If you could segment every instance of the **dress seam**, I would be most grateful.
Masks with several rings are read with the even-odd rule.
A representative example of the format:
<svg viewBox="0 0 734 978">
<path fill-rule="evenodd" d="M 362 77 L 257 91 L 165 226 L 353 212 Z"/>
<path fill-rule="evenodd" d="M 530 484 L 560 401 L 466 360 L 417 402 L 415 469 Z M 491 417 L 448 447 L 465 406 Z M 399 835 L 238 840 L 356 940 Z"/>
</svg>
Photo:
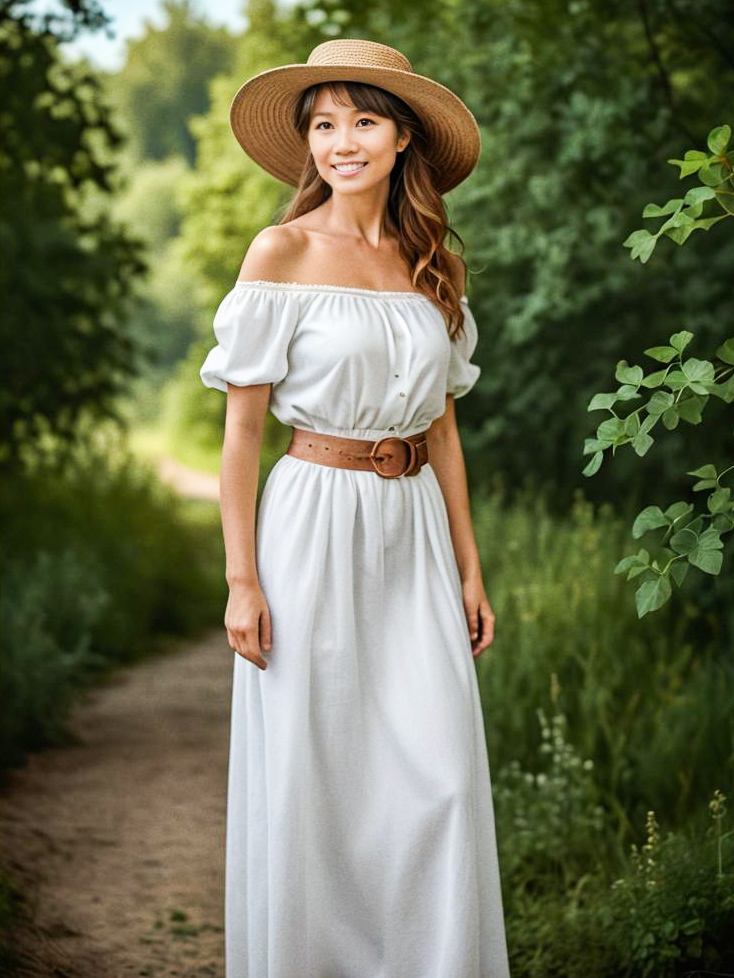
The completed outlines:
<svg viewBox="0 0 734 978">
<path fill-rule="evenodd" d="M 311 284 L 292 282 L 277 282 L 265 280 L 244 280 L 236 279 L 235 286 L 275 290 L 313 292 L 353 293 L 377 298 L 384 297 L 398 297 L 411 300 L 415 299 L 431 302 L 428 296 L 422 293 L 400 290 L 384 290 L 370 289 L 353 286 L 344 286 L 320 284 Z M 460 301 L 468 301 L 466 296 L 462 296 Z"/>
</svg>

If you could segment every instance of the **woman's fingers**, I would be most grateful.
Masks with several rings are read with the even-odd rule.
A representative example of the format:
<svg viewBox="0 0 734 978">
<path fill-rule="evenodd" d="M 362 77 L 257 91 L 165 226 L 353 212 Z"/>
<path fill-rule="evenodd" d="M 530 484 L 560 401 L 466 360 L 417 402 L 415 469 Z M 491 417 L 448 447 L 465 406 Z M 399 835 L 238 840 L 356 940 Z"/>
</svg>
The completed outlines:
<svg viewBox="0 0 734 978">
<path fill-rule="evenodd" d="M 473 656 L 477 656 L 493 642 L 495 617 L 487 601 L 481 601 L 479 607 L 480 630 L 473 647 Z"/>
<path fill-rule="evenodd" d="M 267 603 L 260 617 L 261 642 L 263 651 L 269 651 L 271 648 L 272 639 L 271 630 L 271 621 L 269 609 Z"/>
<path fill-rule="evenodd" d="M 244 658 L 252 662 L 260 668 L 264 670 L 267 665 L 258 648 L 251 650 L 251 644 L 247 639 L 247 631 L 228 629 L 227 630 L 229 644 L 232 649 Z"/>
<path fill-rule="evenodd" d="M 474 600 L 467 602 L 466 614 L 472 647 L 472 653 L 475 658 L 492 643 L 494 635 L 494 626 L 495 618 L 487 599 L 481 599 L 478 603 Z"/>
<path fill-rule="evenodd" d="M 267 668 L 267 663 L 263 655 L 263 650 L 269 650 L 271 645 L 270 613 L 264 594 L 258 586 L 249 586 L 245 588 L 231 588 L 225 616 L 225 623 L 230 647 L 240 655 L 263 670 Z M 262 650 L 261 647 L 261 630 L 262 632 Z"/>
<path fill-rule="evenodd" d="M 255 623 L 248 626 L 245 630 L 246 643 L 245 652 L 246 656 L 260 668 L 264 670 L 267 665 L 261 651 L 259 639 L 259 628 L 257 620 Z"/>
<path fill-rule="evenodd" d="M 478 608 L 474 608 L 469 612 L 468 621 L 471 640 L 474 641 L 478 638 L 479 630 L 479 619 Z"/>
</svg>

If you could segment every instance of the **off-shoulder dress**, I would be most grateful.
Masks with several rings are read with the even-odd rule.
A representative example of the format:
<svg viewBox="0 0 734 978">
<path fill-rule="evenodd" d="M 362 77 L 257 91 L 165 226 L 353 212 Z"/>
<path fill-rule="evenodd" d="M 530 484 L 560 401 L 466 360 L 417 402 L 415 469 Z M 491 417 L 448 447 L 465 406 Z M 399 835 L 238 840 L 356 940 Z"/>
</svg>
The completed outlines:
<svg viewBox="0 0 734 978">
<path fill-rule="evenodd" d="M 386 479 L 373 472 L 330 467 L 284 454 L 274 465 L 263 488 L 256 521 L 256 558 L 259 579 L 271 613 L 272 645 L 264 672 L 234 652 L 226 829 L 225 916 L 226 978 L 509 978 L 492 796 L 482 708 L 444 498 L 430 460 L 417 475 Z M 284 425 L 367 440 L 421 432 L 444 413 L 446 392 L 460 398 L 475 384 L 481 368 L 470 361 L 478 339 L 476 323 L 464 296 L 465 334 L 451 342 L 440 310 L 422 293 L 238 280 L 219 304 L 213 325 L 216 342 L 199 371 L 204 385 L 226 392 L 227 386 L 272 383 L 270 410 Z"/>
</svg>

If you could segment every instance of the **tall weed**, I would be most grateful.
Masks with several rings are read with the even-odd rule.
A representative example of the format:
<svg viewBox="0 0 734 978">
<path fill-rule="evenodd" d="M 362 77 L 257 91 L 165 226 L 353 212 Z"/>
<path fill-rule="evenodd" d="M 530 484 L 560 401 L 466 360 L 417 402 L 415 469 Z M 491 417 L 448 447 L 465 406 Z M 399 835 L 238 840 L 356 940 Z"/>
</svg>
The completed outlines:
<svg viewBox="0 0 734 978">
<path fill-rule="evenodd" d="M 700 826 L 695 818 L 685 830 L 671 831 L 662 839 L 654 811 L 647 812 L 644 842 L 621 851 L 616 847 L 614 826 L 601 807 L 596 768 L 568 739 L 565 716 L 560 707 L 557 682 L 553 676 L 551 718 L 540 708 L 541 745 L 531 771 L 514 760 L 494 774 L 494 787 L 507 936 L 515 978 L 677 978 L 702 972 L 724 973 L 734 958 L 734 831 L 726 826 L 725 794 L 717 787 L 708 806 L 708 825 Z"/>
<path fill-rule="evenodd" d="M 654 615 L 639 621 L 628 586 L 612 569 L 629 545 L 627 525 L 606 506 L 595 508 L 579 495 L 566 520 L 550 516 L 544 498 L 530 495 L 506 508 L 499 492 L 474 499 L 474 518 L 487 591 L 496 617 L 494 642 L 477 660 L 491 761 L 496 769 L 514 760 L 531 769 L 541 742 L 535 716 L 551 674 L 555 674 L 563 691 L 569 736 L 582 755 L 593 760 L 602 804 L 615 823 L 620 842 L 632 837 L 632 826 L 654 808 L 681 825 L 731 768 L 734 739 L 734 660 L 730 651 L 700 637 L 706 630 L 697 628 L 700 612 L 684 593 Z"/>
</svg>

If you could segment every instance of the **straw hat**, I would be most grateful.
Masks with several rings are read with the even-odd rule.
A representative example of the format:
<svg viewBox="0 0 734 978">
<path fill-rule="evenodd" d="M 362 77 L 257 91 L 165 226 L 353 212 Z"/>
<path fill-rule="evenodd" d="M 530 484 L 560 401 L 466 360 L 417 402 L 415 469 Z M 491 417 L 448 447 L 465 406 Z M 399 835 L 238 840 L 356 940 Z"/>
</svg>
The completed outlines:
<svg viewBox="0 0 734 978">
<path fill-rule="evenodd" d="M 306 64 L 290 64 L 260 72 L 245 82 L 236 93 L 230 107 L 230 122 L 233 133 L 246 153 L 265 170 L 289 185 L 296 187 L 310 150 L 293 125 L 293 108 L 299 94 L 312 84 L 329 81 L 358 81 L 378 86 L 400 97 L 415 111 L 424 124 L 430 144 L 432 159 L 438 169 L 437 190 L 443 194 L 456 186 L 470 174 L 477 162 L 481 148 L 479 128 L 473 115 L 464 103 L 446 87 L 414 72 L 408 59 L 396 49 L 376 42 L 359 39 L 334 39 L 322 43 L 313 49 Z"/>
</svg>

